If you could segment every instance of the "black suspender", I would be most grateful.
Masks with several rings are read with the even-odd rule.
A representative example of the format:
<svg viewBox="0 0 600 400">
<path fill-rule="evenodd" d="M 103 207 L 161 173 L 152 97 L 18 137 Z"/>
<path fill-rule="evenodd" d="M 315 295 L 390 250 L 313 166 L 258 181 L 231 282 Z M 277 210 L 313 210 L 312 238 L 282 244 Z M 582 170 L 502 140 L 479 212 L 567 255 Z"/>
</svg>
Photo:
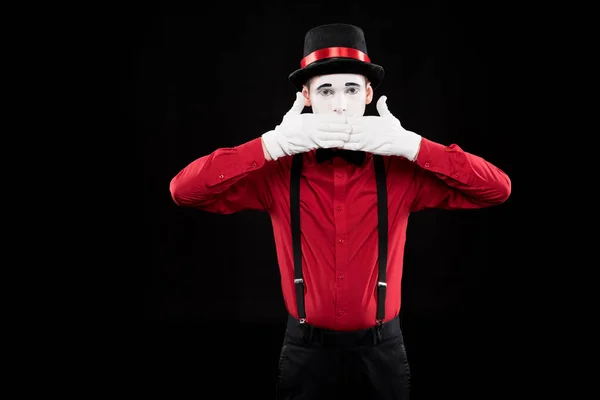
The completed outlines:
<svg viewBox="0 0 600 400">
<path fill-rule="evenodd" d="M 379 261 L 377 291 L 377 309 L 376 322 L 380 325 L 385 317 L 386 279 L 386 273 L 388 250 L 388 217 L 386 179 L 383 158 L 378 155 L 373 155 L 376 177 L 378 205 L 378 239 Z M 291 172 L 290 201 L 291 223 L 292 242 L 293 246 L 294 276 L 298 314 L 301 323 L 304 323 L 306 318 L 304 298 L 304 284 L 302 272 L 301 234 L 300 227 L 300 178 L 302 167 L 303 153 L 293 155 Z"/>
<path fill-rule="evenodd" d="M 377 304 L 377 320 L 378 324 L 382 323 L 385 316 L 385 303 L 387 284 L 386 272 L 388 251 L 388 218 L 387 195 L 386 181 L 384 164 L 382 156 L 374 155 L 374 163 L 376 176 L 378 207 L 378 236 L 379 266 L 377 288 L 378 303 Z"/>
<path fill-rule="evenodd" d="M 300 178 L 302 166 L 302 159 L 303 153 L 293 155 L 291 174 L 290 199 L 291 223 L 292 240 L 293 248 L 294 272 L 294 282 L 296 290 L 296 296 L 298 315 L 301 323 L 304 323 L 306 317 L 304 303 L 304 284 L 302 272 L 301 232 L 300 227 Z"/>
</svg>

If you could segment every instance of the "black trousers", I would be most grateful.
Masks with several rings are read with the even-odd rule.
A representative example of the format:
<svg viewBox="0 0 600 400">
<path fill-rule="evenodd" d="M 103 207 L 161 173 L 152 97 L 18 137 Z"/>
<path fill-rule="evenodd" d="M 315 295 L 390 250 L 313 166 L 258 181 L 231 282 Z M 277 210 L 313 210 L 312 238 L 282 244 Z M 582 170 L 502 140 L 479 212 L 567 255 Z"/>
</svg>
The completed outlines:
<svg viewBox="0 0 600 400">
<path fill-rule="evenodd" d="M 323 330 L 304 324 L 289 316 L 280 356 L 276 399 L 281 400 L 357 399 L 372 400 L 408 400 L 409 396 L 410 372 L 403 337 L 398 318 L 385 323 L 381 327 L 352 332 L 339 332 Z"/>
</svg>

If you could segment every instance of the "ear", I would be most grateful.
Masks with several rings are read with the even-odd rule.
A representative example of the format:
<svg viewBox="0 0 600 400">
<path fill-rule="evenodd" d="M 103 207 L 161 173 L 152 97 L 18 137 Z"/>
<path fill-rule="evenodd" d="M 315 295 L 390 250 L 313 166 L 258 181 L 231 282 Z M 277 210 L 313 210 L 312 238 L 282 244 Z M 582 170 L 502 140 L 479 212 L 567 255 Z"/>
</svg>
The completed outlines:
<svg viewBox="0 0 600 400">
<path fill-rule="evenodd" d="M 370 82 L 368 80 L 366 83 L 366 104 L 370 104 L 372 102 L 373 98 L 373 94 L 374 92 Z"/>
<path fill-rule="evenodd" d="M 311 105 L 311 103 L 309 95 L 309 91 L 306 85 L 303 85 L 302 93 L 305 99 L 305 105 L 306 107 L 310 107 Z"/>
</svg>

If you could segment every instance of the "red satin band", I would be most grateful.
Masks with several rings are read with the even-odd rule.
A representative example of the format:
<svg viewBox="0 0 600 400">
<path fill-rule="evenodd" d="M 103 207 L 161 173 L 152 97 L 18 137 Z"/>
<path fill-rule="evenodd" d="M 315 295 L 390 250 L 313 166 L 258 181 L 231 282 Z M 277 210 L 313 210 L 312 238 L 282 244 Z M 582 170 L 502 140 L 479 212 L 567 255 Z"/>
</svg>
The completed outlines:
<svg viewBox="0 0 600 400">
<path fill-rule="evenodd" d="M 335 57 L 340 57 L 351 58 L 367 62 L 370 62 L 370 58 L 364 53 L 356 49 L 344 47 L 331 47 L 317 50 L 307 56 L 301 60 L 300 64 L 302 68 L 316 61 L 323 59 Z"/>
</svg>

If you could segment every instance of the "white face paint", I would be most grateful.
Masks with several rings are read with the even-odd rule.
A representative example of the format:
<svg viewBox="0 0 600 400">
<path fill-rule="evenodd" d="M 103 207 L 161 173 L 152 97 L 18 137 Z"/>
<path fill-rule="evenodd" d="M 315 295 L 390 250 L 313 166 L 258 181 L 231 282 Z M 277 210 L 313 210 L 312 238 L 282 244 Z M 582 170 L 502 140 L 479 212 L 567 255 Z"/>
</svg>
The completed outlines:
<svg viewBox="0 0 600 400">
<path fill-rule="evenodd" d="M 313 113 L 318 114 L 338 114 L 352 117 L 363 116 L 366 106 L 366 97 L 367 93 L 364 76 L 355 74 L 333 74 L 314 77 L 310 83 L 310 91 L 309 96 Z"/>
</svg>

